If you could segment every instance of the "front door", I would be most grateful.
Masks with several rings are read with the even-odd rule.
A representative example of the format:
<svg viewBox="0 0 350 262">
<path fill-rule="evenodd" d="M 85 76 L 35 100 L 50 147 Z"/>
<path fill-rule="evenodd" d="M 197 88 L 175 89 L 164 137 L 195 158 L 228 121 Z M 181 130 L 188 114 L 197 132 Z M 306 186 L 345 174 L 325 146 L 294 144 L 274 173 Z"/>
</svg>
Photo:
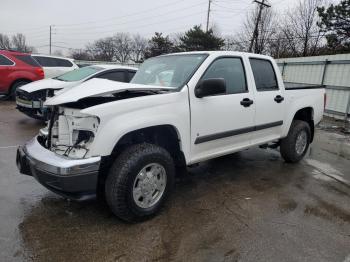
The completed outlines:
<svg viewBox="0 0 350 262">
<path fill-rule="evenodd" d="M 190 95 L 191 113 L 191 147 L 192 157 L 191 162 L 193 163 L 217 156 L 222 155 L 239 150 L 250 145 L 251 133 L 254 123 L 255 106 L 253 93 L 249 89 L 247 83 L 245 70 L 243 64 L 243 60 L 239 57 L 225 57 L 216 58 L 202 76 L 201 79 L 222 78 L 226 81 L 226 94 L 220 95 L 197 98 L 194 93 L 194 89 L 191 89 Z"/>
</svg>

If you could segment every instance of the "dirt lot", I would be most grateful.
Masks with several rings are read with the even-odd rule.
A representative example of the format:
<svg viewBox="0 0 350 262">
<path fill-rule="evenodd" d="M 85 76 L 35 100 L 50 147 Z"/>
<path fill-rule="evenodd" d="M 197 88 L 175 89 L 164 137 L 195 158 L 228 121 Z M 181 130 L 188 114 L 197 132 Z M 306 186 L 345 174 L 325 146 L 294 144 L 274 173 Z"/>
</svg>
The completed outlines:
<svg viewBox="0 0 350 262">
<path fill-rule="evenodd" d="M 13 103 L 0 101 L 0 261 L 197 261 L 350 261 L 350 137 L 332 131 L 332 123 L 326 123 L 319 129 L 307 159 L 296 165 L 285 164 L 276 150 L 253 149 L 203 163 L 199 166 L 190 170 L 188 176 L 178 181 L 173 196 L 159 216 L 143 224 L 129 225 L 121 222 L 112 215 L 105 206 L 96 201 L 78 203 L 69 201 L 55 195 L 41 186 L 31 177 L 20 175 L 15 165 L 16 147 L 33 137 L 42 125 L 16 111 Z"/>
</svg>

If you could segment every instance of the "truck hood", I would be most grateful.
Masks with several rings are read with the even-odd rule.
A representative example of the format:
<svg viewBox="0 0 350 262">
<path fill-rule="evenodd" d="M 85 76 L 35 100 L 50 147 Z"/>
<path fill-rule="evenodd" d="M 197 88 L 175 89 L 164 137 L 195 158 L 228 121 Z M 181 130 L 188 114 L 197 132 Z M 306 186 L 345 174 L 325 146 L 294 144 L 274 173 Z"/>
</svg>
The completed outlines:
<svg viewBox="0 0 350 262">
<path fill-rule="evenodd" d="M 44 80 L 40 80 L 33 82 L 29 83 L 22 87 L 20 89 L 30 93 L 33 92 L 40 90 L 51 89 L 62 89 L 67 87 L 71 87 L 76 85 L 80 83 L 78 82 L 67 82 L 54 79 L 42 79 Z"/>
<path fill-rule="evenodd" d="M 58 94 L 50 99 L 46 100 L 45 105 L 48 106 L 58 105 L 62 104 L 75 102 L 83 98 L 92 97 L 104 96 L 122 92 L 129 90 L 132 91 L 167 91 L 174 90 L 174 88 L 170 88 L 155 86 L 136 84 L 119 82 L 103 79 L 98 79 L 96 78 L 82 83 L 76 87 L 63 90 Z"/>
</svg>

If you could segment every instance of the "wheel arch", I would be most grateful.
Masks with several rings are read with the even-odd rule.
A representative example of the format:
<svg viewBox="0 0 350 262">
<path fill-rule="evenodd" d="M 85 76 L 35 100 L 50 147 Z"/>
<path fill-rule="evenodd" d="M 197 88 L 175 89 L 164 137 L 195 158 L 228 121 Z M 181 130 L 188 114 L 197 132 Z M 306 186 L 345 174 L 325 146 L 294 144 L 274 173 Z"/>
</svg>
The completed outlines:
<svg viewBox="0 0 350 262">
<path fill-rule="evenodd" d="M 181 138 L 180 134 L 176 127 L 172 125 L 168 124 L 158 125 L 146 127 L 131 131 L 123 135 L 118 141 L 115 145 L 113 149 L 112 154 L 119 151 L 123 146 L 127 145 L 140 143 L 145 142 L 152 143 L 160 146 L 165 148 L 174 158 L 175 154 L 182 153 Z"/>
<path fill-rule="evenodd" d="M 11 83 L 8 93 L 9 92 L 10 95 L 12 91 L 15 84 L 24 81 L 22 82 L 26 82 L 29 83 L 33 81 L 27 78 L 19 78 L 15 80 Z"/>
<path fill-rule="evenodd" d="M 306 122 L 309 124 L 311 132 L 311 138 L 310 143 L 313 141 L 314 137 L 314 131 L 315 127 L 314 120 L 314 111 L 313 107 L 309 106 L 307 107 L 303 107 L 296 111 L 293 117 L 291 122 L 294 120 L 301 120 Z M 290 122 L 289 129 L 291 125 L 291 123 Z"/>
<path fill-rule="evenodd" d="M 100 178 L 100 184 L 104 184 L 103 183 L 113 160 L 118 157 L 121 152 L 130 145 L 137 144 L 145 142 L 148 143 L 155 144 L 164 148 L 168 151 L 173 158 L 177 169 L 186 166 L 186 160 L 185 155 L 183 152 L 180 133 L 176 127 L 172 125 L 168 124 L 161 124 L 163 125 L 158 125 L 146 127 L 127 132 L 127 133 L 121 136 L 114 146 L 112 153 L 108 156 L 103 157 L 102 161 L 101 170 L 102 170 L 101 174 L 103 174 Z"/>
</svg>

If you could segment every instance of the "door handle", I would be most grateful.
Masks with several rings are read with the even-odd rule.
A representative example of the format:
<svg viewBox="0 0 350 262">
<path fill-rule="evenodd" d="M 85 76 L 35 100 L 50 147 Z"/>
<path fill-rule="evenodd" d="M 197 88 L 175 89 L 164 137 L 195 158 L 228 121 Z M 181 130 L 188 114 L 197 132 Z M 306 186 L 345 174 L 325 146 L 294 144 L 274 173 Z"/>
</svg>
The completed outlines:
<svg viewBox="0 0 350 262">
<path fill-rule="evenodd" d="M 277 95 L 274 99 L 277 103 L 281 103 L 284 99 L 285 98 L 279 95 Z"/>
<path fill-rule="evenodd" d="M 253 105 L 253 100 L 251 100 L 248 98 L 244 98 L 240 103 L 242 106 L 247 107 L 249 107 L 252 103 Z"/>
</svg>

